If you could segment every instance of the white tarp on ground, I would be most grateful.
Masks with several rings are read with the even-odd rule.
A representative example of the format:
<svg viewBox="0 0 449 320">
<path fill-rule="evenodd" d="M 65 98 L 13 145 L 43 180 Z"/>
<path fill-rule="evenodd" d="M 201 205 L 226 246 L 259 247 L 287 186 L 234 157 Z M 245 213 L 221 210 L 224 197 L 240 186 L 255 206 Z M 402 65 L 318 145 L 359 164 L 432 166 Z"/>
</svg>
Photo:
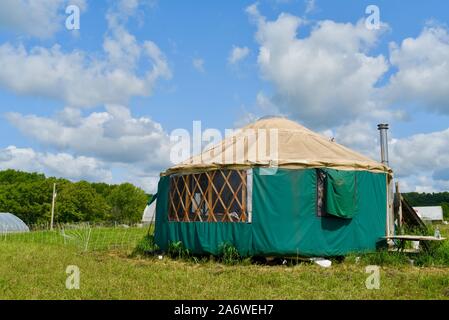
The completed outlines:
<svg viewBox="0 0 449 320">
<path fill-rule="evenodd" d="M 149 205 L 147 205 L 144 211 L 142 218 L 142 222 L 145 223 L 150 223 L 155 221 L 155 216 L 157 199 Z"/>
<path fill-rule="evenodd" d="M 430 206 L 426 207 L 413 207 L 413 208 L 417 213 L 419 217 L 423 220 L 438 221 L 443 221 L 443 210 L 441 206 Z"/>
</svg>

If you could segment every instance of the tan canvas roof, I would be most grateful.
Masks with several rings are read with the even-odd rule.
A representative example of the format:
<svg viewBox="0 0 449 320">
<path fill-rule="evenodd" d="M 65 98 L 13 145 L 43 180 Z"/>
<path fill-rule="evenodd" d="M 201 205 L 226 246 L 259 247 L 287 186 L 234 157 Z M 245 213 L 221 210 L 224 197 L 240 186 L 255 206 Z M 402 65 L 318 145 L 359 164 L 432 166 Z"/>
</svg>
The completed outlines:
<svg viewBox="0 0 449 320">
<path fill-rule="evenodd" d="M 382 164 L 345 147 L 290 120 L 283 118 L 270 118 L 260 120 L 241 129 L 237 132 L 206 151 L 168 169 L 164 174 L 194 172 L 224 168 L 247 168 L 257 166 L 278 166 L 284 168 L 315 168 L 324 167 L 342 170 L 362 170 L 374 172 L 384 172 L 391 173 L 391 169 Z"/>
</svg>

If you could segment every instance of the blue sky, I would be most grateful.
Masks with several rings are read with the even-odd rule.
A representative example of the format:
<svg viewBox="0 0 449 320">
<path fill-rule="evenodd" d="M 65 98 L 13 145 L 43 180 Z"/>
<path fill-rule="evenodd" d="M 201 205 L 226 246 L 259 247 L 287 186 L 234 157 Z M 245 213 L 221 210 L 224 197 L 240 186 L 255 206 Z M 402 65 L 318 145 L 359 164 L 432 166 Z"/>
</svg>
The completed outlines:
<svg viewBox="0 0 449 320">
<path fill-rule="evenodd" d="M 449 4 L 442 0 L 404 2 L 397 0 L 379 1 L 329 0 L 203 1 L 143 0 L 94 1 L 82 0 L 3 0 L 0 7 L 0 169 L 10 168 L 42 172 L 75 180 L 105 181 L 112 183 L 131 181 L 151 192 L 155 190 L 158 173 L 170 164 L 168 157 L 170 132 L 177 128 L 192 129 L 192 121 L 201 120 L 203 128 L 233 128 L 268 114 L 281 114 L 297 121 L 373 158 L 378 159 L 376 123 L 389 122 L 392 128 L 390 132 L 391 164 L 405 190 L 428 191 L 449 190 L 449 54 Z M 65 7 L 73 3 L 81 9 L 80 30 L 67 30 Z M 365 25 L 367 5 L 375 5 L 380 9 L 381 28 L 370 31 Z"/>
</svg>

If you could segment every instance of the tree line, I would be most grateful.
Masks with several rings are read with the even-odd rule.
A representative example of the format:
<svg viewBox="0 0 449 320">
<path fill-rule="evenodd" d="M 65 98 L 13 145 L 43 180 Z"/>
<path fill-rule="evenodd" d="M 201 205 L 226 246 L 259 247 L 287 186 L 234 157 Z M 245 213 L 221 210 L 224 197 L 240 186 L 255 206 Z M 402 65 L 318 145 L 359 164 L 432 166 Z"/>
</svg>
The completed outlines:
<svg viewBox="0 0 449 320">
<path fill-rule="evenodd" d="M 0 171 L 0 212 L 9 212 L 16 215 L 29 225 L 38 224 L 44 224 L 50 222 L 53 184 L 57 183 L 57 198 L 55 208 L 55 223 L 85 222 L 104 222 L 135 223 L 140 221 L 144 210 L 151 196 L 147 194 L 141 189 L 129 183 L 125 183 L 118 185 L 111 185 L 104 183 L 90 183 L 86 181 L 74 182 L 64 179 L 49 177 L 39 173 L 30 173 L 13 170 Z M 435 193 L 419 193 L 414 192 L 402 194 L 412 206 L 442 206 L 445 218 L 449 220 L 449 192 Z"/>
<path fill-rule="evenodd" d="M 135 223 L 141 221 L 143 211 L 151 197 L 141 189 L 129 183 L 125 183 L 117 185 L 111 185 L 104 183 L 90 183 L 86 181 L 74 182 L 64 179 L 50 177 L 37 173 L 30 173 L 13 170 L 0 171 L 0 212 L 8 212 L 13 213 L 29 225 L 38 224 L 44 224 L 50 222 L 53 184 L 57 184 L 57 194 L 55 208 L 55 223 L 88 222 L 104 222 Z"/>
<path fill-rule="evenodd" d="M 403 193 L 404 198 L 413 206 L 441 206 L 443 209 L 444 218 L 449 220 L 449 192 L 433 193 L 422 193 L 412 192 L 410 193 Z"/>
</svg>

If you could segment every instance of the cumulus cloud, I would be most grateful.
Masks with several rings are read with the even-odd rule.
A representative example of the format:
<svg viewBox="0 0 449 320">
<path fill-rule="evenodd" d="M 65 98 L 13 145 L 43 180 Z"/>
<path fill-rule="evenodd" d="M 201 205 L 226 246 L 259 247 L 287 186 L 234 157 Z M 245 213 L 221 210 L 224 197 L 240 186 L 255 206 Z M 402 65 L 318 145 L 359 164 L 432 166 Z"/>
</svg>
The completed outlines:
<svg viewBox="0 0 449 320">
<path fill-rule="evenodd" d="M 275 106 L 279 111 L 333 138 L 338 142 L 364 154 L 375 160 L 380 160 L 379 141 L 376 124 L 382 121 L 405 120 L 413 108 L 419 108 L 426 112 L 449 114 L 449 83 L 446 78 L 449 73 L 449 33 L 446 27 L 429 23 L 417 38 L 407 38 L 399 44 L 391 43 L 388 60 L 382 55 L 369 54 L 388 26 L 383 25 L 380 31 L 367 30 L 362 20 L 355 24 L 330 21 L 319 21 L 314 24 L 309 35 L 298 37 L 298 32 L 307 22 L 298 17 L 283 13 L 274 20 L 269 20 L 260 13 L 256 4 L 246 8 L 251 20 L 257 25 L 256 40 L 259 45 L 258 64 L 263 78 L 273 84 L 274 94 L 268 97 L 260 93 L 256 96 L 257 106 Z M 449 188 L 449 129 L 441 131 L 398 138 L 390 137 L 390 164 L 403 186 L 404 191 L 441 191 Z M 386 72 L 393 66 L 395 71 L 391 77 L 383 82 Z"/>
<path fill-rule="evenodd" d="M 449 129 L 446 130 L 424 134 L 416 134 L 406 138 L 400 139 L 393 139 L 390 144 L 391 154 L 391 164 L 396 168 L 395 172 L 399 177 L 403 176 L 412 175 L 424 172 L 437 172 L 435 178 L 439 179 L 445 176 L 437 173 L 449 168 L 448 158 L 449 160 Z"/>
<path fill-rule="evenodd" d="M 0 86 L 20 95 L 42 96 L 62 101 L 67 107 L 48 117 L 31 114 L 8 113 L 5 118 L 25 135 L 38 142 L 39 150 L 18 148 L 13 146 L 0 150 L 0 167 L 42 172 L 75 180 L 82 179 L 118 183 L 129 181 L 143 188 L 148 192 L 154 192 L 159 172 L 170 165 L 169 160 L 170 139 L 159 124 L 147 117 L 133 117 L 129 109 L 124 106 L 132 96 L 150 96 L 159 79 L 170 79 L 171 73 L 166 57 L 153 41 L 139 41 L 125 28 L 128 20 L 137 16 L 141 5 L 153 5 L 155 1 L 120 0 L 112 3 L 106 14 L 107 28 L 104 37 L 102 51 L 93 53 L 81 50 L 65 51 L 57 44 L 49 48 L 35 46 L 30 48 L 22 44 L 14 45 L 8 42 L 0 46 Z M 81 107 L 104 106 L 104 111 L 86 113 Z M 85 0 L 73 0 L 69 3 L 83 4 Z"/>
<path fill-rule="evenodd" d="M 169 137 L 159 124 L 146 117 L 133 118 L 128 108 L 117 105 L 108 105 L 105 112 L 94 112 L 83 118 L 80 112 L 70 109 L 66 109 L 53 118 L 47 118 L 34 115 L 24 115 L 16 113 L 10 113 L 6 116 L 9 121 L 24 134 L 34 139 L 44 146 L 54 148 L 62 152 L 69 152 L 79 155 L 94 157 L 103 161 L 113 163 L 134 164 L 138 163 L 142 166 L 159 170 L 169 165 Z"/>
<path fill-rule="evenodd" d="M 150 96 L 158 79 L 170 79 L 171 72 L 164 54 L 154 42 L 146 41 L 139 43 L 135 37 L 127 31 L 123 23 L 136 7 L 131 3 L 128 11 L 119 12 L 111 11 L 107 13 L 108 30 L 103 43 L 103 55 L 91 54 L 81 50 L 66 52 L 58 45 L 48 48 L 35 46 L 29 49 L 22 45 L 17 46 L 7 43 L 0 46 L 0 85 L 18 94 L 25 95 L 37 95 L 61 100 L 71 107 L 89 107 L 106 104 L 126 104 L 132 96 Z M 144 71 L 140 67 L 142 62 L 149 65 Z M 120 3 L 129 3 L 128 0 Z"/>
<path fill-rule="evenodd" d="M 426 193 L 441 192 L 449 190 L 449 180 L 439 180 L 433 178 L 431 172 L 422 172 L 410 176 L 404 177 L 400 177 L 398 180 L 400 184 L 401 190 L 403 192 L 417 192 L 421 193 L 425 192 Z"/>
<path fill-rule="evenodd" d="M 424 134 L 416 134 L 406 137 L 396 138 L 391 130 L 389 133 L 389 147 L 390 165 L 393 169 L 396 177 L 403 179 L 407 177 L 425 176 L 437 181 L 445 181 L 449 182 L 449 148 L 449 127 L 448 129 Z M 337 127 L 332 131 L 331 135 L 335 138 L 337 142 L 347 146 L 364 154 L 375 160 L 380 161 L 380 151 L 379 134 L 376 124 L 359 120 L 355 120 L 349 124 Z"/>
<path fill-rule="evenodd" d="M 66 153 L 56 153 L 58 154 L 37 152 L 30 148 L 18 148 L 14 146 L 10 146 L 0 150 L 0 170 L 9 169 L 14 169 L 35 172 L 43 172 L 52 176 L 62 177 L 73 180 L 84 180 L 112 182 L 112 175 L 102 162 L 90 157 L 86 157 L 82 156 L 76 157 Z"/>
<path fill-rule="evenodd" d="M 121 178 L 123 182 L 124 181 L 130 182 L 144 190 L 149 193 L 156 193 L 158 184 L 160 178 L 159 173 L 161 172 L 151 171 L 150 172 L 143 170 L 130 166 L 125 167 L 126 171 L 125 175 Z"/>
<path fill-rule="evenodd" d="M 263 92 L 258 92 L 258 93 L 256 97 L 256 106 L 266 115 L 279 116 L 283 116 L 283 115 L 279 110 L 279 109 L 275 103 L 272 102 L 274 101 Z"/>
<path fill-rule="evenodd" d="M 0 85 L 19 94 L 26 95 L 38 95 L 61 100 L 74 107 L 86 107 L 110 103 L 126 103 L 131 96 L 147 96 L 151 93 L 156 81 L 160 78 L 169 78 L 171 74 L 165 58 L 155 43 L 147 41 L 141 46 L 136 45 L 131 36 L 130 42 L 135 44 L 126 46 L 127 37 L 123 37 L 119 40 L 105 39 L 105 49 L 108 55 L 108 59 L 104 60 L 91 57 L 83 51 L 74 51 L 70 53 L 64 53 L 60 46 L 56 45 L 49 49 L 37 47 L 28 50 L 22 45 L 15 47 L 8 43 L 0 46 Z M 137 59 L 141 55 L 152 62 L 152 67 L 141 76 L 135 74 L 137 67 Z M 120 57 L 126 57 L 122 61 Z"/>
<path fill-rule="evenodd" d="M 366 28 L 362 20 L 356 24 L 346 23 L 337 23 L 329 20 L 317 22 L 308 37 L 300 38 L 297 34 L 298 29 L 305 23 L 301 18 L 289 14 L 283 13 L 274 21 L 269 21 L 258 12 L 257 5 L 252 5 L 246 9 L 251 18 L 257 25 L 256 41 L 260 44 L 258 59 L 258 64 L 263 78 L 273 83 L 276 91 L 275 100 L 281 111 L 314 127 L 338 125 L 353 117 L 370 112 L 374 109 L 382 107 L 374 98 L 377 92 L 376 84 L 388 69 L 388 63 L 383 55 L 373 56 L 369 55 L 369 51 L 377 42 L 383 30 L 373 31 Z"/>
<path fill-rule="evenodd" d="M 235 64 L 239 62 L 247 57 L 250 51 L 248 47 L 243 47 L 233 46 L 233 48 L 230 53 L 228 59 L 228 63 L 231 64 Z"/>
<path fill-rule="evenodd" d="M 380 154 L 379 133 L 376 125 L 372 122 L 361 120 L 354 120 L 347 124 L 336 127 L 330 135 L 339 143 L 344 145 L 365 155 L 376 161 L 380 161 Z"/>
<path fill-rule="evenodd" d="M 405 192 L 413 191 L 420 192 L 433 192 L 444 191 L 449 189 L 449 149 L 449 128 L 445 130 L 423 134 L 415 134 L 408 137 L 403 137 L 399 138 L 395 137 L 393 129 L 389 133 L 389 153 L 390 167 L 393 169 L 395 177 L 401 184 L 401 189 Z M 346 146 L 365 155 L 376 161 L 380 161 L 380 149 L 379 134 L 376 123 L 360 119 L 356 119 L 346 124 L 338 126 L 332 129 L 323 130 L 321 133 L 330 138 L 334 138 L 336 142 Z"/>
<path fill-rule="evenodd" d="M 7 29 L 19 34 L 24 34 L 35 37 L 42 38 L 47 38 L 52 36 L 64 26 L 65 10 L 67 6 L 72 4 L 76 5 L 83 11 L 86 7 L 86 0 L 81 0 L 2 0 L 0 3 L 0 29 Z"/>
<path fill-rule="evenodd" d="M 408 137 L 399 138 L 395 138 L 392 131 L 389 137 L 389 150 L 390 164 L 396 177 L 400 183 L 402 191 L 432 192 L 449 190 L 449 164 L 447 160 L 449 157 L 449 128 L 445 130 L 423 134 L 415 134 Z M 337 142 L 347 146 L 375 160 L 380 161 L 379 133 L 374 123 L 365 122 L 356 120 L 347 125 L 337 127 L 331 135 L 335 137 Z"/>
<path fill-rule="evenodd" d="M 449 34 L 446 28 L 439 26 L 432 26 L 430 25 L 425 27 L 421 34 L 416 38 L 407 38 L 399 45 L 395 43 L 390 44 L 390 63 L 398 69 L 397 73 L 390 78 L 390 82 L 386 90 L 389 96 L 392 101 L 422 107 L 429 111 L 445 114 L 449 114 L 449 83 L 448 79 L 449 71 Z"/>
<path fill-rule="evenodd" d="M 159 171 L 146 171 L 131 164 L 116 164 L 104 162 L 91 157 L 80 156 L 76 156 L 66 153 L 59 153 L 39 152 L 31 148 L 19 148 L 15 146 L 10 146 L 0 150 L 0 170 L 12 169 L 33 172 L 39 172 L 44 173 L 48 176 L 52 176 L 64 178 L 74 181 L 85 180 L 95 182 L 116 183 L 130 182 L 150 193 L 157 192 L 157 184 L 159 180 Z"/>
<path fill-rule="evenodd" d="M 37 171 L 74 180 L 86 179 L 92 181 L 101 181 L 112 183 L 130 182 L 151 193 L 156 191 L 160 172 L 169 166 L 170 140 L 160 124 L 146 117 L 133 117 L 128 108 L 118 105 L 107 105 L 105 112 L 94 112 L 84 116 L 80 109 L 66 108 L 49 118 L 32 115 L 24 115 L 16 113 L 8 113 L 5 118 L 25 135 L 38 142 L 43 149 L 56 150 L 57 153 L 46 153 L 12 147 L 0 151 L 0 170 L 8 168 L 30 171 Z"/>
</svg>

